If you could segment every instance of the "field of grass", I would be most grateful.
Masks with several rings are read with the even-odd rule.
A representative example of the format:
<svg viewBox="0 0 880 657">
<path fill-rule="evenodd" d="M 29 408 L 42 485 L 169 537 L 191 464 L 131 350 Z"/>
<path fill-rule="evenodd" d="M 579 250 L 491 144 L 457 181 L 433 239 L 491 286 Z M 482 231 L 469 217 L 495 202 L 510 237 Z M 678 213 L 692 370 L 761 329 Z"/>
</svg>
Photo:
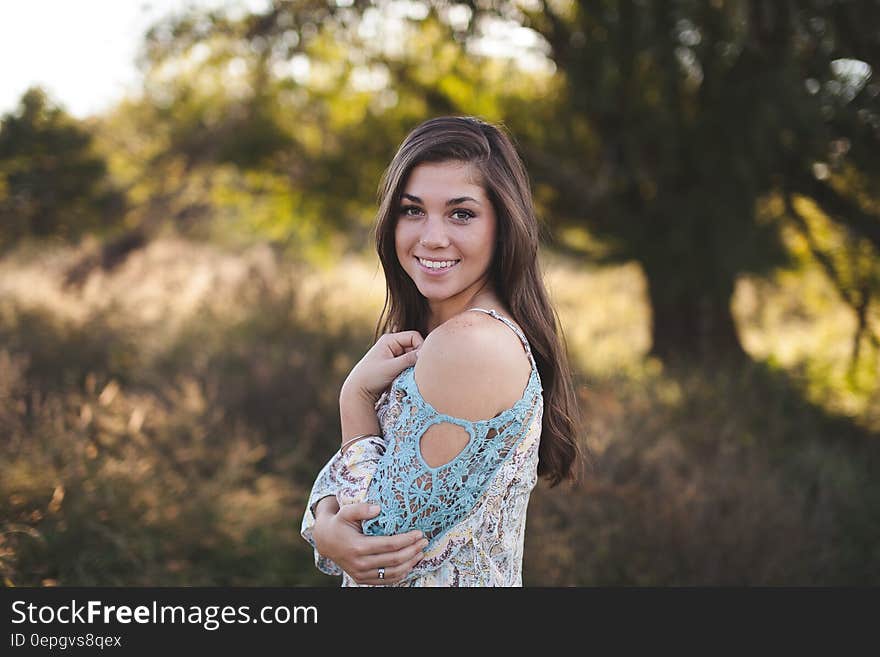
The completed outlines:
<svg viewBox="0 0 880 657">
<path fill-rule="evenodd" d="M 284 259 L 268 245 L 235 250 L 168 237 L 153 243 L 111 272 L 96 272 L 79 285 L 65 285 L 65 272 L 95 244 L 74 248 L 25 245 L 0 260 L 0 578 L 7 585 L 338 585 L 314 568 L 311 551 L 298 532 L 306 496 L 317 471 L 338 446 L 338 389 L 350 369 L 369 347 L 384 295 L 384 281 L 376 260 L 349 257 L 327 270 Z M 647 357 L 650 315 L 638 266 L 590 269 L 544 252 L 541 260 L 574 360 L 595 465 L 578 487 L 538 485 L 529 508 L 524 565 L 525 585 L 880 584 L 880 393 L 877 355 L 867 352 L 855 372 L 847 367 L 854 321 L 816 269 L 769 280 L 741 279 L 732 305 L 744 343 L 756 364 L 741 371 L 708 371 L 696 366 L 671 369 Z"/>
</svg>

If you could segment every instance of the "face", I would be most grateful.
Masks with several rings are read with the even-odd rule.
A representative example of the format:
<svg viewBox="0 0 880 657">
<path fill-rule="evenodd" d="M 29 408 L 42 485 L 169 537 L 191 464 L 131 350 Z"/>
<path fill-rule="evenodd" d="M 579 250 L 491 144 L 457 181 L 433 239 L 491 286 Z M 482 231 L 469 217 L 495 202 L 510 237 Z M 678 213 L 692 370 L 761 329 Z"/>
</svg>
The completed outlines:
<svg viewBox="0 0 880 657">
<path fill-rule="evenodd" d="M 474 182 L 470 165 L 458 162 L 423 163 L 412 169 L 401 196 L 395 232 L 396 253 L 400 264 L 435 311 L 446 302 L 452 306 L 465 303 L 486 284 L 493 255 L 496 233 L 496 215 L 484 189 Z M 425 260 L 446 264 L 438 268 L 426 265 Z"/>
</svg>

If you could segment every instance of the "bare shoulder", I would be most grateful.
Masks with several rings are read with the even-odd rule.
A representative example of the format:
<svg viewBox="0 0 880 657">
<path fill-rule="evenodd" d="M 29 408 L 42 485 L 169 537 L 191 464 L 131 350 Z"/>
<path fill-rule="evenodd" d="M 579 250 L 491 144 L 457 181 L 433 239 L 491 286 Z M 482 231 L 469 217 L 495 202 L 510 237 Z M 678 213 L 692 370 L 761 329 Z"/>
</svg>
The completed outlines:
<svg viewBox="0 0 880 657">
<path fill-rule="evenodd" d="M 531 366 L 519 337 L 504 323 L 482 312 L 466 311 L 450 319 L 430 333 L 423 343 L 415 370 L 415 377 L 419 390 L 427 402 L 442 413 L 473 421 L 489 419 L 510 407 L 521 398 L 530 376 Z"/>
</svg>

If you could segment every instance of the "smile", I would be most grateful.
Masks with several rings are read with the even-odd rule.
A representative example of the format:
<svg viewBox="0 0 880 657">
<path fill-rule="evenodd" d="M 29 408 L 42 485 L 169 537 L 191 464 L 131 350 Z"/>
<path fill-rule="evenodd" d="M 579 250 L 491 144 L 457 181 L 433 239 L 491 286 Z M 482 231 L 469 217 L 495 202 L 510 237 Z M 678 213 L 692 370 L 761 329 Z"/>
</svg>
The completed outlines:
<svg viewBox="0 0 880 657">
<path fill-rule="evenodd" d="M 419 267 L 423 271 L 427 274 L 436 276 L 441 275 L 451 270 L 460 263 L 460 260 L 446 261 L 442 263 L 446 266 L 429 266 L 424 263 L 429 261 L 422 260 L 417 257 L 415 257 Z M 436 265 L 441 263 L 431 263 Z"/>
</svg>

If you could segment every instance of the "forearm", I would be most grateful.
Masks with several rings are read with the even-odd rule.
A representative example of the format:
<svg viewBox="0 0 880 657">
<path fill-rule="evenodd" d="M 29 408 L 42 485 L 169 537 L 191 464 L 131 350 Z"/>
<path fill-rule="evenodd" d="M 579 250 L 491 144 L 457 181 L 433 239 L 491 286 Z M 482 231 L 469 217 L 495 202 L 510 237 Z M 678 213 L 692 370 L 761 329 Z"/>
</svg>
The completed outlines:
<svg viewBox="0 0 880 657">
<path fill-rule="evenodd" d="M 340 396 L 341 442 L 343 444 L 351 438 L 361 434 L 382 435 L 381 430 L 375 409 L 375 400 L 356 390 L 351 390 L 343 386 Z"/>
</svg>

